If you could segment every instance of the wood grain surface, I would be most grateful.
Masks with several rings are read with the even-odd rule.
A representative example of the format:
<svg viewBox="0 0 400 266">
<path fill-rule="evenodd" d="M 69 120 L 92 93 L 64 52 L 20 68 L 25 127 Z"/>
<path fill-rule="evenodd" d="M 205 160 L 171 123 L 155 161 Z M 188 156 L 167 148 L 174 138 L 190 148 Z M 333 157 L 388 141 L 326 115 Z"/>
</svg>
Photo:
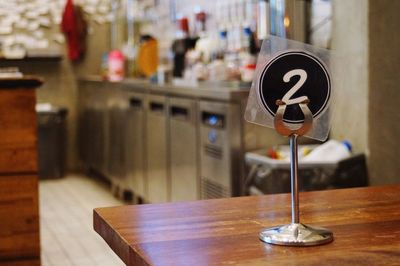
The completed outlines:
<svg viewBox="0 0 400 266">
<path fill-rule="evenodd" d="M 0 89 L 0 173 L 16 173 L 29 172 L 27 173 L 37 172 L 37 151 L 36 147 L 37 137 L 37 123 L 35 107 L 36 99 L 35 90 L 27 89 L 22 89 L 4 90 Z"/>
<path fill-rule="evenodd" d="M 35 107 L 36 101 L 36 91 L 32 88 L 41 84 L 41 80 L 29 78 L 30 79 L 14 80 L 14 85 L 9 84 L 10 80 L 5 81 L 0 78 L 0 265 L 40 265 L 39 217 L 38 206 L 37 146 L 37 123 Z"/>
<path fill-rule="evenodd" d="M 258 239 L 258 234 L 263 228 L 290 223 L 290 195 L 284 194 L 198 201 L 194 202 L 99 208 L 94 210 L 94 228 L 123 261 L 128 265 L 309 265 L 400 265 L 400 185 L 346 189 L 300 193 L 300 204 L 301 222 L 310 225 L 325 227 L 333 231 L 335 240 L 329 244 L 313 247 L 288 247 L 265 244 Z"/>
</svg>

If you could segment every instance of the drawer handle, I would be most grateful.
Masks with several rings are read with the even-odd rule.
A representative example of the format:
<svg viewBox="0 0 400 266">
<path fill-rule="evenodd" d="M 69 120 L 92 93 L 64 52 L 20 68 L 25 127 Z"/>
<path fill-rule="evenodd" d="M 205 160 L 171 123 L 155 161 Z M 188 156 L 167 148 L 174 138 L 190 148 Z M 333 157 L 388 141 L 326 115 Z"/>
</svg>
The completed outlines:
<svg viewBox="0 0 400 266">
<path fill-rule="evenodd" d="M 138 108 L 136 109 L 142 108 L 142 100 L 137 98 L 131 98 L 129 101 L 129 106 L 134 108 Z"/>
<path fill-rule="evenodd" d="M 162 103 L 155 102 L 151 102 L 150 105 L 150 110 L 154 112 L 163 112 L 164 110 L 164 104 Z"/>
<path fill-rule="evenodd" d="M 189 118 L 189 110 L 187 108 L 175 106 L 170 107 L 171 117 L 175 119 L 188 120 Z"/>
</svg>

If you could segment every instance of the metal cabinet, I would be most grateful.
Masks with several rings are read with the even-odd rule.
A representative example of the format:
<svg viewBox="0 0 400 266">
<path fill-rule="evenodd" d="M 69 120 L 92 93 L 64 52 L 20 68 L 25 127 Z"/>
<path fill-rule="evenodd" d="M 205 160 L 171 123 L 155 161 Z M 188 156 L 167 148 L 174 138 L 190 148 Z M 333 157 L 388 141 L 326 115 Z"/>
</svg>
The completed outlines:
<svg viewBox="0 0 400 266">
<path fill-rule="evenodd" d="M 91 129 L 90 121 L 90 116 L 91 112 L 88 106 L 88 101 L 87 90 L 85 90 L 80 92 L 79 103 L 79 115 L 78 130 L 79 154 L 79 159 L 84 163 L 85 167 L 89 167 L 89 140 L 88 142 L 89 137 L 89 133 Z"/>
<path fill-rule="evenodd" d="M 80 154 L 86 168 L 95 170 L 110 180 L 118 192 L 129 190 L 146 202 L 152 203 L 174 201 L 181 201 L 235 196 L 240 195 L 244 167 L 243 152 L 244 148 L 242 109 L 241 102 L 225 99 L 213 99 L 208 93 L 201 97 L 193 94 L 194 90 L 189 90 L 187 95 L 177 94 L 181 89 L 169 93 L 138 84 L 134 89 L 130 83 L 115 83 L 95 81 L 80 81 L 79 100 Z"/>
<path fill-rule="evenodd" d="M 126 150 L 126 122 L 129 105 L 125 100 L 121 91 L 120 90 L 116 90 L 113 95 L 110 95 L 107 106 L 109 111 L 108 120 L 108 144 L 107 142 L 108 150 L 108 174 L 111 178 L 113 185 L 117 185 L 121 190 L 127 190 L 126 179 L 126 158 L 125 154 Z"/>
<path fill-rule="evenodd" d="M 239 104 L 224 103 L 222 102 L 200 101 L 199 107 L 200 131 L 200 165 L 201 187 L 201 196 L 203 199 L 229 197 L 232 196 L 239 196 L 241 192 L 241 179 L 243 175 L 243 155 L 241 139 L 242 122 Z"/>
<path fill-rule="evenodd" d="M 169 151 L 170 163 L 171 191 L 171 201 L 183 201 L 196 200 L 200 199 L 200 186 L 197 163 L 198 164 L 198 157 L 197 117 L 196 101 L 182 98 L 169 98 L 169 141 L 170 147 Z"/>
<path fill-rule="evenodd" d="M 168 119 L 167 99 L 165 96 L 157 95 L 149 95 L 147 104 L 146 117 L 147 122 L 146 127 L 146 149 L 147 153 L 146 160 L 147 177 L 148 185 L 148 201 L 152 203 L 159 202 L 166 202 L 170 199 L 168 167 L 168 161 L 167 157 L 168 147 L 167 143 L 168 135 L 167 125 Z"/>
<path fill-rule="evenodd" d="M 126 135 L 125 158 L 128 187 L 135 195 L 143 199 L 147 199 L 147 183 L 145 167 L 146 150 L 145 147 L 145 95 L 141 93 L 134 93 L 126 91 L 124 95 L 125 100 L 128 102 L 129 106 L 127 111 L 127 115 L 125 123 L 126 127 Z"/>
<path fill-rule="evenodd" d="M 111 92 L 105 86 L 105 84 L 90 84 L 86 84 L 85 89 L 80 90 L 79 105 L 79 132 L 80 136 L 79 141 L 79 148 L 80 158 L 88 169 L 93 170 L 100 174 L 107 177 L 108 169 L 107 145 L 108 135 L 108 115 L 107 102 Z"/>
</svg>

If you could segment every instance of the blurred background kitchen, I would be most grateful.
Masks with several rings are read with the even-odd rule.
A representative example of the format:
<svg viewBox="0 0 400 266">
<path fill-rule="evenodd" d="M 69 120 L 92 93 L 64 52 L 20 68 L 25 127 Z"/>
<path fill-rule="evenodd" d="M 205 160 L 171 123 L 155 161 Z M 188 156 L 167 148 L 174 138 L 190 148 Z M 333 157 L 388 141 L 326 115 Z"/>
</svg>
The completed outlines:
<svg viewBox="0 0 400 266">
<path fill-rule="evenodd" d="M 35 75 L 44 78 L 44 83 L 37 91 L 38 142 L 41 260 L 43 265 L 117 265 L 122 264 L 92 230 L 92 208 L 123 204 L 138 204 L 196 200 L 236 196 L 290 192 L 286 139 L 269 129 L 244 121 L 243 115 L 262 40 L 271 35 L 306 43 L 331 50 L 337 60 L 332 62 L 335 112 L 328 143 L 324 144 L 304 139 L 300 157 L 309 157 L 300 168 L 302 191 L 398 183 L 400 166 L 399 136 L 400 70 L 399 1 L 391 0 L 332 0 L 59 0 L 10 0 L 0 2 L 0 66 L 4 75 Z"/>
</svg>

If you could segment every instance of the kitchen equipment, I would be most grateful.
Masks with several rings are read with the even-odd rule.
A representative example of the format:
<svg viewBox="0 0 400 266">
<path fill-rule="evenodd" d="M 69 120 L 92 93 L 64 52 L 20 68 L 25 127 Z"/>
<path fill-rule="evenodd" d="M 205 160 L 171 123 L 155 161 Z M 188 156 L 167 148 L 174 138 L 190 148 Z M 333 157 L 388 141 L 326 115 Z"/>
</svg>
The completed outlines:
<svg viewBox="0 0 400 266">
<path fill-rule="evenodd" d="M 108 154 L 109 140 L 108 136 L 109 118 L 108 104 L 107 103 L 111 98 L 115 88 L 105 83 L 95 83 L 87 82 L 85 85 L 85 89 L 80 91 L 79 106 L 79 134 L 80 158 L 84 163 L 86 169 L 109 179 L 108 170 Z"/>
<path fill-rule="evenodd" d="M 171 97 L 169 100 L 169 122 L 170 166 L 171 188 L 171 201 L 183 201 L 196 200 L 200 199 L 200 187 L 198 167 L 199 155 L 198 157 L 197 120 L 197 114 L 196 103 L 194 100 L 181 98 Z"/>
<path fill-rule="evenodd" d="M 147 138 L 146 139 L 146 151 L 147 149 L 146 163 L 148 187 L 148 201 L 152 203 L 169 201 L 170 197 L 169 188 L 168 163 L 167 152 L 168 154 L 167 144 L 168 134 L 167 115 L 168 111 L 167 106 L 167 99 L 165 96 L 157 95 L 149 95 L 148 99 L 146 115 L 147 122 L 146 129 Z"/>
<path fill-rule="evenodd" d="M 183 39 L 178 39 L 174 41 L 171 48 L 174 54 L 173 59 L 173 76 L 176 77 L 183 77 L 183 73 L 186 67 L 185 60 L 186 53 L 190 50 L 194 48 L 198 39 L 196 38 L 185 38 Z"/>
<path fill-rule="evenodd" d="M 111 178 L 112 185 L 118 189 L 115 193 L 121 196 L 124 191 L 128 189 L 126 178 L 126 167 L 125 169 L 126 161 L 125 163 L 126 158 L 125 154 L 126 150 L 126 145 L 125 140 L 127 139 L 126 134 L 125 126 L 127 118 L 128 104 L 122 96 L 121 90 L 118 90 L 108 102 L 109 117 L 108 152 L 108 173 Z"/>
<path fill-rule="evenodd" d="M 274 136 L 269 129 L 245 122 L 243 118 L 245 100 L 248 92 L 239 88 L 228 87 L 227 83 L 221 84 L 203 83 L 202 87 L 193 88 L 185 85 L 177 86 L 173 85 L 159 86 L 139 80 L 127 79 L 122 82 L 103 82 L 100 77 L 79 79 L 79 106 L 80 132 L 79 136 L 81 157 L 85 168 L 92 173 L 98 173 L 125 190 L 131 190 L 145 202 L 163 202 L 169 200 L 189 200 L 189 196 L 196 195 L 195 182 L 188 176 L 194 176 L 194 169 L 198 169 L 198 180 L 202 176 L 204 196 L 200 191 L 200 198 L 230 196 L 239 194 L 240 186 L 238 181 L 243 173 L 244 163 L 244 151 L 253 150 L 267 146 L 271 143 L 283 143 L 281 139 Z M 120 148 L 124 150 L 125 177 L 112 176 L 109 172 L 110 163 L 117 170 L 111 157 L 111 148 L 113 153 Z M 119 124 L 125 136 L 125 142 L 118 142 L 123 148 L 113 147 L 111 134 L 111 125 Z M 222 115 L 225 124 L 219 128 L 202 119 L 202 111 L 205 118 L 211 114 Z M 137 184 L 136 175 L 141 176 L 139 169 L 142 162 L 145 173 L 143 177 L 148 186 L 148 194 L 142 197 L 141 186 Z M 121 122 L 110 122 L 119 116 L 113 108 L 125 113 Z M 212 139 L 216 133 L 218 139 L 216 143 L 208 141 L 208 131 L 217 131 L 209 134 Z M 214 185 L 219 189 L 226 189 L 226 193 L 215 192 Z M 193 124 L 196 122 L 197 138 L 194 138 Z M 197 147 L 197 160 L 194 159 L 193 147 Z M 216 158 L 214 152 L 220 150 L 220 158 Z M 177 187 L 178 182 L 188 187 L 182 188 Z M 140 134 L 145 135 L 140 143 Z M 187 113 L 191 118 L 184 120 Z M 198 191 L 202 189 L 201 180 L 199 186 Z M 193 165 L 189 167 L 189 163 L 194 161 Z M 140 120 L 143 114 L 143 125 Z M 199 110 L 200 102 L 203 108 Z M 142 132 L 140 125 L 144 127 Z M 171 107 L 167 106 L 170 101 Z"/>
<path fill-rule="evenodd" d="M 145 95 L 141 93 L 135 93 L 128 91 L 124 91 L 125 99 L 129 102 L 129 106 L 125 123 L 126 127 L 125 161 L 126 165 L 127 185 L 129 189 L 133 192 L 135 197 L 142 200 L 147 198 L 147 177 L 145 169 L 146 164 L 145 136 Z"/>
<path fill-rule="evenodd" d="M 199 107 L 200 121 L 200 165 L 201 187 L 201 199 L 218 198 L 241 195 L 241 179 L 243 171 L 242 144 L 241 140 L 242 132 L 241 118 L 240 105 L 222 102 L 200 101 Z"/>
</svg>

